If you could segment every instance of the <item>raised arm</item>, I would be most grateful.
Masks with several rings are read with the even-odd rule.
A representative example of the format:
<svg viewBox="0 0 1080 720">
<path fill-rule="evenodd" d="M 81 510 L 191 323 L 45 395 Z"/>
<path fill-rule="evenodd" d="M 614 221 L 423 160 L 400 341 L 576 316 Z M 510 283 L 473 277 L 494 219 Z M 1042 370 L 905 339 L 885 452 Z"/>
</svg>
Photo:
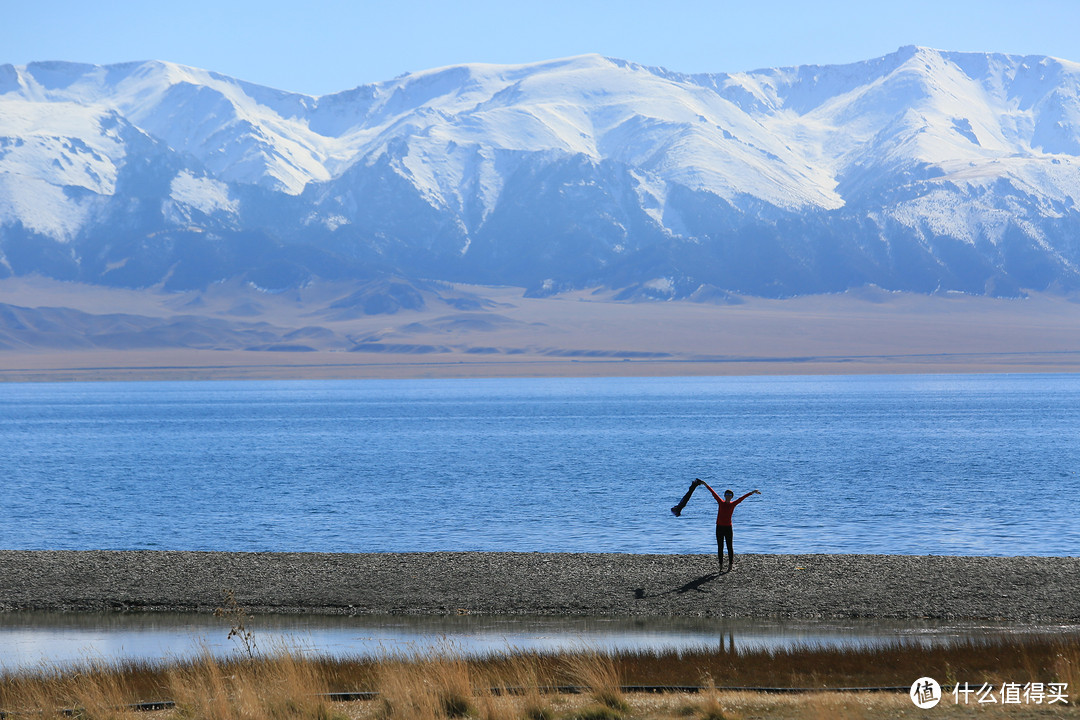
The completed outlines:
<svg viewBox="0 0 1080 720">
<path fill-rule="evenodd" d="M 755 489 L 745 494 L 737 499 L 738 500 L 733 501 L 733 505 L 737 505 L 747 498 L 751 496 L 751 495 L 760 494 L 759 490 Z"/>
<path fill-rule="evenodd" d="M 701 484 L 707 488 L 714 498 L 718 503 L 722 501 L 722 499 L 711 487 L 707 482 L 701 481 Z"/>
</svg>

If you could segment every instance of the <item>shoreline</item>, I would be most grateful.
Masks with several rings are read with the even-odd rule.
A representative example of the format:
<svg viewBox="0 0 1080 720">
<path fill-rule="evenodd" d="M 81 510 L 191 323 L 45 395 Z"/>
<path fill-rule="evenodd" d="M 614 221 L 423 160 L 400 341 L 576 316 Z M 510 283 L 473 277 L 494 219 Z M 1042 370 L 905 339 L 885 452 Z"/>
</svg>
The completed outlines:
<svg viewBox="0 0 1080 720">
<path fill-rule="evenodd" d="M 766 355 L 751 357 L 660 359 L 626 358 L 555 358 L 524 355 L 509 360 L 454 354 L 436 355 L 420 358 L 415 355 L 387 353 L 365 358 L 355 353 L 329 352 L 296 353 L 174 349 L 142 352 L 72 351 L 25 353 L 0 351 L 0 384 L 19 383 L 282 380 L 384 380 L 534 378 L 700 377 L 904 375 L 965 374 L 1074 374 L 1080 372 L 1080 352 L 953 353 L 805 356 Z"/>
<path fill-rule="evenodd" d="M 715 555 L 648 555 L 581 553 L 453 552 L 381 553 L 255 553 L 172 551 L 4 551 L 0 552 L 0 611 L 165 612 L 211 613 L 225 603 L 225 591 L 232 591 L 239 606 L 251 613 L 315 614 L 649 616 L 740 618 L 996 620 L 1022 622 L 1079 622 L 1080 616 L 1080 557 L 999 557 L 871 555 L 738 555 L 734 572 L 717 575 Z"/>
</svg>

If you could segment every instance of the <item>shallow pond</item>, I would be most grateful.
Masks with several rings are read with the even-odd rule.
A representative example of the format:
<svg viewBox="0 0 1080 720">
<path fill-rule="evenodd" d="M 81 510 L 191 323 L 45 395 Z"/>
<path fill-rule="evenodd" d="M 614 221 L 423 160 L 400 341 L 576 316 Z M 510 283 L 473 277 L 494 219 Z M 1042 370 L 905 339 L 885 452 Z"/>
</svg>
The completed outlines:
<svg viewBox="0 0 1080 720">
<path fill-rule="evenodd" d="M 944 644 L 957 639 L 1080 631 L 1080 626 L 1025 626 L 992 622 L 970 623 L 944 622 L 728 620 L 697 618 L 645 618 L 480 616 L 255 616 L 246 623 L 260 652 L 282 647 L 333 656 L 370 656 L 447 649 L 469 655 L 518 650 L 550 652 L 569 649 L 626 650 L 680 650 L 722 647 L 735 650 L 780 649 L 801 646 L 862 647 L 893 642 Z M 10 670 L 44 664 L 62 664 L 91 660 L 151 660 L 190 657 L 205 649 L 218 656 L 244 651 L 236 639 L 228 639 L 230 623 L 214 616 L 160 613 L 104 614 L 72 613 L 0 613 L 0 667 Z"/>
</svg>

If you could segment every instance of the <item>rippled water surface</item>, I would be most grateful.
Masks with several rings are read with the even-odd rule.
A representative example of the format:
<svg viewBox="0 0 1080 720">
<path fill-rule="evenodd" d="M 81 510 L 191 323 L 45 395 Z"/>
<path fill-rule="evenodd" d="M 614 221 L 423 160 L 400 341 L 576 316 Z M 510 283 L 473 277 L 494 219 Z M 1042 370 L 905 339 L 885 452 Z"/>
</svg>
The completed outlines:
<svg viewBox="0 0 1080 720">
<path fill-rule="evenodd" d="M 1 547 L 11 549 L 154 549 L 352 551 L 501 550 L 526 551 L 713 552 L 715 504 L 705 491 L 695 496 L 680 519 L 669 511 L 695 476 L 738 493 L 761 488 L 735 511 L 736 552 L 1075 555 L 1080 547 L 1076 508 L 1080 492 L 1080 375 L 959 376 L 933 376 L 16 384 L 0 385 Z"/>
</svg>

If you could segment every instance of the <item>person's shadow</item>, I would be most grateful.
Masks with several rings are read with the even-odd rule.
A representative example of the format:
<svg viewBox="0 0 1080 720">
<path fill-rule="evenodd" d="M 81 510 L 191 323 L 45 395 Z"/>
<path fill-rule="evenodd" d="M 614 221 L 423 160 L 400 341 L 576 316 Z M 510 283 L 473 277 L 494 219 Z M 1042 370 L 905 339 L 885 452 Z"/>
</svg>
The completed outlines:
<svg viewBox="0 0 1080 720">
<path fill-rule="evenodd" d="M 638 588 L 634 590 L 634 598 L 638 600 L 652 598 L 661 597 L 673 594 L 683 594 L 691 592 L 706 593 L 707 591 L 702 587 L 707 583 L 712 580 L 719 578 L 720 573 L 711 573 L 690 581 L 681 586 L 672 588 L 664 591 L 648 594 L 644 588 Z"/>
</svg>

